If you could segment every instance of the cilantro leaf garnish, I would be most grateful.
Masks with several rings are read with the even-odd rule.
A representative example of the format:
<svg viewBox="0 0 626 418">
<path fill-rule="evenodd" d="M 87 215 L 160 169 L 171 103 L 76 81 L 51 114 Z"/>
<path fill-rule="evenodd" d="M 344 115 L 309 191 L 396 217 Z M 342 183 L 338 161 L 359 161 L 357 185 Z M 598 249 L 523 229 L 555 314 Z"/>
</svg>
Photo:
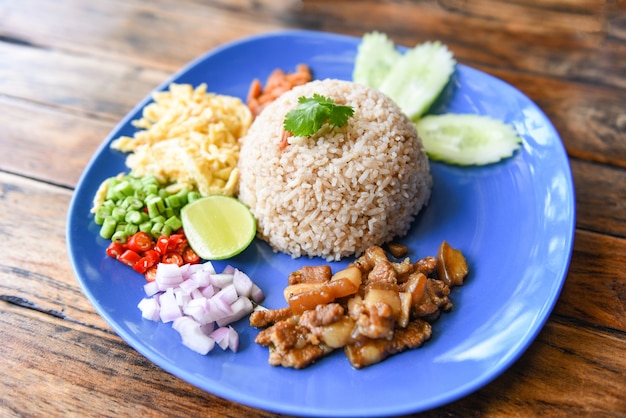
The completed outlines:
<svg viewBox="0 0 626 418">
<path fill-rule="evenodd" d="M 351 106 L 335 104 L 334 100 L 315 93 L 312 98 L 303 96 L 298 99 L 298 106 L 287 114 L 284 121 L 284 130 L 290 132 L 295 136 L 306 136 L 314 134 L 319 130 L 324 123 L 328 123 L 334 126 L 340 127 L 346 124 L 348 119 L 354 114 L 354 110 Z"/>
</svg>

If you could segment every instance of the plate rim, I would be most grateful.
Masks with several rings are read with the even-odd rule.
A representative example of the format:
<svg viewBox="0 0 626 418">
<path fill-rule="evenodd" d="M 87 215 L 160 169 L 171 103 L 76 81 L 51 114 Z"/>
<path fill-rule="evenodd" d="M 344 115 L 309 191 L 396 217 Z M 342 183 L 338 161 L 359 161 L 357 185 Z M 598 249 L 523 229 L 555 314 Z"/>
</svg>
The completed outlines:
<svg viewBox="0 0 626 418">
<path fill-rule="evenodd" d="M 102 308 L 81 276 L 72 250 L 73 246 L 72 221 L 76 207 L 75 199 L 78 193 L 73 193 L 67 216 L 66 231 L 68 253 L 74 274 L 84 294 L 98 313 L 127 344 L 160 368 L 204 391 L 226 399 L 252 407 L 274 412 L 301 415 L 317 415 L 348 416 L 403 414 L 429 410 L 455 401 L 487 385 L 511 367 L 533 342 L 543 328 L 556 304 L 566 279 L 571 261 L 575 231 L 576 213 L 575 192 L 571 168 L 563 141 L 552 123 L 535 102 L 514 86 L 488 73 L 463 64 L 457 63 L 459 67 L 485 75 L 506 85 L 534 105 L 557 138 L 558 151 L 563 156 L 565 173 L 568 183 L 568 193 L 572 214 L 568 227 L 567 242 L 568 254 L 557 274 L 560 278 L 549 298 L 549 303 L 542 304 L 541 317 L 521 346 L 505 359 L 501 366 L 483 375 L 481 379 L 469 380 L 466 385 L 458 388 L 454 393 L 447 392 L 427 402 L 403 404 L 395 408 L 383 407 L 373 410 L 343 411 L 339 413 L 321 408 L 301 407 L 293 405 L 278 405 L 274 402 L 230 390 L 210 391 L 203 387 L 200 377 L 192 376 L 181 377 L 174 364 L 163 364 L 160 357 L 153 353 L 150 348 L 139 342 L 135 342 L 135 337 L 127 333 L 117 325 L 115 319 Z M 244 37 L 225 43 L 207 51 L 189 62 L 153 89 L 119 121 L 101 143 L 89 160 L 77 182 L 74 191 L 78 190 L 89 175 L 90 169 L 95 161 L 109 145 L 114 136 L 150 101 L 153 92 L 161 90 L 194 68 L 200 63 L 223 51 L 243 44 L 260 41 L 270 38 L 301 36 L 307 38 L 323 38 L 327 40 L 358 41 L 358 37 L 336 33 L 301 29 L 289 29 L 268 32 Z"/>
</svg>

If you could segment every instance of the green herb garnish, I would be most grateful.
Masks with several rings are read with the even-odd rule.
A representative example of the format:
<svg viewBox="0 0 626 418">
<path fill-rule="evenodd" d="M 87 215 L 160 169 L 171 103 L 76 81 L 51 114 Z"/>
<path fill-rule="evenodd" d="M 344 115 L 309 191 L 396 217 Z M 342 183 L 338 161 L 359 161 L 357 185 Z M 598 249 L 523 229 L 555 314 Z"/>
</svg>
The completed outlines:
<svg viewBox="0 0 626 418">
<path fill-rule="evenodd" d="M 331 99 L 315 93 L 312 97 L 306 97 L 302 96 L 298 100 L 299 105 L 293 110 L 287 113 L 284 123 L 284 130 L 290 132 L 295 136 L 305 136 L 315 134 L 321 127 L 325 123 L 338 127 L 345 125 L 350 117 L 354 114 L 354 110 L 351 106 L 343 105 L 338 105 Z"/>
</svg>

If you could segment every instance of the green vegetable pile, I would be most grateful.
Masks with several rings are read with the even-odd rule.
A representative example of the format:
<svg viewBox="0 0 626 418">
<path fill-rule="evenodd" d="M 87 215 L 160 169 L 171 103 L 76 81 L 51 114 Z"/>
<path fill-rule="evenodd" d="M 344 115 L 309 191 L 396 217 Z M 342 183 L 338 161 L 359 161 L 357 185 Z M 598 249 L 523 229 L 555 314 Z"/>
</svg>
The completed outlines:
<svg viewBox="0 0 626 418">
<path fill-rule="evenodd" d="M 103 182 L 96 196 L 100 201 L 94 202 L 94 222 L 100 226 L 100 236 L 105 239 L 109 239 L 115 242 L 125 243 L 129 237 L 139 231 L 147 232 L 155 239 L 163 235 L 168 236 L 182 228 L 180 213 L 182 207 L 200 197 L 199 192 L 182 189 L 175 193 L 171 193 L 167 190 L 166 185 L 161 183 L 153 176 L 136 177 L 123 173 L 117 176 L 109 178 Z"/>
</svg>

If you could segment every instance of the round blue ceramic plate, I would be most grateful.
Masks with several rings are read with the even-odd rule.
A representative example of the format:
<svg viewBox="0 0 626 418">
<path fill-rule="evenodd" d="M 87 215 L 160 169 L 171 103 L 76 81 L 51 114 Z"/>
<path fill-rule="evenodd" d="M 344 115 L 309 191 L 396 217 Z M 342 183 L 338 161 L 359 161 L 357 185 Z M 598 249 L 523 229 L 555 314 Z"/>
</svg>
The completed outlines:
<svg viewBox="0 0 626 418">
<path fill-rule="evenodd" d="M 143 320 L 137 306 L 143 294 L 144 278 L 104 254 L 107 242 L 99 237 L 90 210 L 94 194 L 102 180 L 125 170 L 125 155 L 109 149 L 111 139 L 135 132 L 130 122 L 138 118 L 149 97 L 142 101 L 106 139 L 84 172 L 75 191 L 68 215 L 68 245 L 73 269 L 84 292 L 98 312 L 125 341 L 161 368 L 208 392 L 253 407 L 286 414 L 328 416 L 360 416 L 396 415 L 426 410 L 454 401 L 484 386 L 510 366 L 532 342 L 547 319 L 561 291 L 571 256 L 575 218 L 574 190 L 569 164 L 560 138 L 549 120 L 533 102 L 513 87 L 489 75 L 461 64 L 431 113 L 451 112 L 487 115 L 512 123 L 523 139 L 523 146 L 513 157 L 499 163 L 481 167 L 457 167 L 433 162 L 434 189 L 430 203 L 417 219 L 405 242 L 410 248 L 411 259 L 435 254 L 443 239 L 464 252 L 472 270 L 464 286 L 452 290 L 453 311 L 443 314 L 435 323 L 432 338 L 423 347 L 390 358 L 381 363 L 362 370 L 352 369 L 341 350 L 302 371 L 268 366 L 268 350 L 253 343 L 258 331 L 243 320 L 236 324 L 242 342 L 238 354 L 216 349 L 204 357 L 184 347 L 170 325 Z M 164 90 L 170 82 L 197 84 L 207 82 L 209 91 L 244 98 L 253 78 L 264 80 L 275 67 L 293 72 L 297 63 L 309 64 L 316 79 L 335 78 L 350 80 L 359 38 L 309 31 L 286 31 L 249 38 L 220 47 L 193 61 L 159 88 Z M 324 263 L 322 259 L 293 259 L 283 254 L 274 254 L 265 243 L 257 241 L 238 257 L 214 264 L 219 270 L 229 263 L 248 273 L 265 291 L 267 308 L 284 307 L 282 292 L 288 274 L 301 266 Z M 333 266 L 337 268 L 347 265 L 348 259 Z"/>
</svg>

